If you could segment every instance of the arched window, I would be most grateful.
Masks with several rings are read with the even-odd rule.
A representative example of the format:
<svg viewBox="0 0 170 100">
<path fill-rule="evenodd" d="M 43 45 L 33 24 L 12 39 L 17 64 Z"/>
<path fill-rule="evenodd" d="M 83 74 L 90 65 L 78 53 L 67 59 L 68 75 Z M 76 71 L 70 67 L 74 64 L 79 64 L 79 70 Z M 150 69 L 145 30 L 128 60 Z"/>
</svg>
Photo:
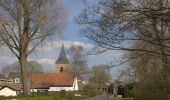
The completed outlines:
<svg viewBox="0 0 170 100">
<path fill-rule="evenodd" d="M 60 67 L 60 72 L 63 72 L 63 67 Z"/>
</svg>

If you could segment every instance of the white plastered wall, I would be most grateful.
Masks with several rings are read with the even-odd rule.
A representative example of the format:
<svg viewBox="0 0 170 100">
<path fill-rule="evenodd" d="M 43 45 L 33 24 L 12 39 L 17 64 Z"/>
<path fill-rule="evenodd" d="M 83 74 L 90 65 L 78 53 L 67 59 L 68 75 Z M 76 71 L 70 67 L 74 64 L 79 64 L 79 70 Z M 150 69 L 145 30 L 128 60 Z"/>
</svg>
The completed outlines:
<svg viewBox="0 0 170 100">
<path fill-rule="evenodd" d="M 7 87 L 6 87 L 1 90 L 0 91 L 0 96 L 17 96 L 17 95 L 16 91 L 13 90 Z"/>
<path fill-rule="evenodd" d="M 69 87 L 51 87 L 50 86 L 49 91 L 60 91 L 64 90 L 65 91 L 78 91 L 78 85 L 77 78 L 75 77 L 73 82 L 73 86 Z"/>
</svg>

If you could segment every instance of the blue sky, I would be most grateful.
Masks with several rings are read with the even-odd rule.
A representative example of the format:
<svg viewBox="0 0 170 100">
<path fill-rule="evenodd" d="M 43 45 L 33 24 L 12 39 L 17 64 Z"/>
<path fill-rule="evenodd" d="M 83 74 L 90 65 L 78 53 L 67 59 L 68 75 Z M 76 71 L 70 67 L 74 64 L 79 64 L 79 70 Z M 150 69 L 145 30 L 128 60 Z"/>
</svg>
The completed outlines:
<svg viewBox="0 0 170 100">
<path fill-rule="evenodd" d="M 86 44 L 87 42 L 87 45 L 90 41 L 87 38 L 83 37 L 80 36 L 80 25 L 76 24 L 75 19 L 81 12 L 81 11 L 84 7 L 82 0 L 63 0 L 64 8 L 66 12 L 67 17 L 68 15 L 67 20 L 68 20 L 66 26 L 66 30 L 63 32 L 65 33 L 64 36 L 65 40 L 69 40 L 78 41 Z M 89 66 L 91 66 L 96 65 L 101 63 L 102 64 L 106 64 L 111 62 L 115 59 L 118 59 L 113 57 L 112 56 L 112 55 L 118 57 L 120 57 L 120 54 L 122 54 L 122 53 L 118 53 L 119 51 L 114 52 L 117 54 L 112 54 L 113 52 L 111 51 L 103 54 L 92 56 L 89 57 L 89 61 L 88 61 Z M 88 0 L 85 2 L 91 5 L 97 4 L 96 3 L 100 0 Z M 105 60 L 101 59 L 95 59 L 98 58 L 105 58 Z M 106 57 L 103 57 L 104 56 Z M 107 57 L 109 58 L 106 58 Z"/>
<path fill-rule="evenodd" d="M 82 0 L 63 0 L 64 9 L 66 13 L 67 19 L 66 28 L 65 26 L 64 33 L 64 43 L 66 50 L 67 51 L 72 44 L 81 45 L 85 48 L 86 52 L 92 49 L 94 46 L 93 44 L 89 42 L 89 40 L 84 37 L 81 37 L 79 33 L 79 29 L 80 29 L 79 25 L 76 24 L 74 18 L 78 16 L 83 8 Z M 41 46 L 33 53 L 29 56 L 29 60 L 35 60 L 39 62 L 45 69 L 46 70 L 52 71 L 54 69 L 55 63 L 56 60 L 59 54 L 60 49 L 61 45 L 61 39 L 57 38 L 59 37 L 53 37 L 56 38 L 56 39 L 49 41 L 46 42 Z M 113 61 L 114 62 L 115 62 L 121 59 L 121 57 L 123 54 L 123 52 L 119 51 L 109 51 L 99 55 L 94 55 L 88 56 L 88 66 L 90 67 L 94 65 L 105 64 L 107 64 Z M 13 63 L 17 60 L 12 53 L 10 53 L 8 52 L 10 51 L 5 48 L 1 48 L 0 61 L 1 64 L 0 67 L 1 68 L 6 65 L 9 65 Z M 112 70 L 111 72 L 113 76 L 111 77 L 116 77 L 117 75 L 117 74 L 121 68 L 122 67 L 118 67 L 116 68 L 112 68 Z M 95 4 L 98 0 L 88 0 L 88 3 L 91 4 Z"/>
<path fill-rule="evenodd" d="M 67 19 L 66 30 L 64 31 L 65 35 L 64 34 L 65 38 L 65 39 L 70 40 L 76 40 L 80 41 L 85 42 L 87 43 L 87 39 L 86 39 L 82 37 L 80 39 L 79 30 L 80 28 L 78 24 L 75 23 L 75 17 L 76 17 L 80 14 L 81 10 L 85 7 L 84 6 L 82 2 L 82 0 L 63 0 L 64 7 L 67 17 L 68 15 Z M 88 2 L 86 3 L 94 4 L 99 0 L 87 0 Z"/>
</svg>

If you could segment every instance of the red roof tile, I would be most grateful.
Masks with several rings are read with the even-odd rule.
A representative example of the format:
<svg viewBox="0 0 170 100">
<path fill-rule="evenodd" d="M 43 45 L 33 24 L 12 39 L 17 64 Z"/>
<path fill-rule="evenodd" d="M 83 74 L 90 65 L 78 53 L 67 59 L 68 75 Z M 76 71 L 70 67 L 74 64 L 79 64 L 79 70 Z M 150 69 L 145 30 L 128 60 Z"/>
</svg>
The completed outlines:
<svg viewBox="0 0 170 100">
<path fill-rule="evenodd" d="M 30 87 L 35 88 L 49 88 L 51 86 L 56 86 L 60 87 L 71 86 L 73 85 L 74 78 L 74 74 L 72 73 L 65 72 L 61 73 L 32 73 L 31 78 L 32 82 L 32 86 Z"/>
</svg>

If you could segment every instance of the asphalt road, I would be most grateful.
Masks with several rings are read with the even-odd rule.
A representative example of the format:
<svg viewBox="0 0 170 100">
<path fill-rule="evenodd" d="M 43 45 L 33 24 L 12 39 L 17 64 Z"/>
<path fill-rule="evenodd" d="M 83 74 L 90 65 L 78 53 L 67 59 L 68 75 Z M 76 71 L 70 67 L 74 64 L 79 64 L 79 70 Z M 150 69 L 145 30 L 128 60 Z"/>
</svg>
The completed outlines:
<svg viewBox="0 0 170 100">
<path fill-rule="evenodd" d="M 105 95 L 99 95 L 101 96 L 96 96 L 89 99 L 87 100 L 107 100 L 107 96 Z"/>
</svg>

